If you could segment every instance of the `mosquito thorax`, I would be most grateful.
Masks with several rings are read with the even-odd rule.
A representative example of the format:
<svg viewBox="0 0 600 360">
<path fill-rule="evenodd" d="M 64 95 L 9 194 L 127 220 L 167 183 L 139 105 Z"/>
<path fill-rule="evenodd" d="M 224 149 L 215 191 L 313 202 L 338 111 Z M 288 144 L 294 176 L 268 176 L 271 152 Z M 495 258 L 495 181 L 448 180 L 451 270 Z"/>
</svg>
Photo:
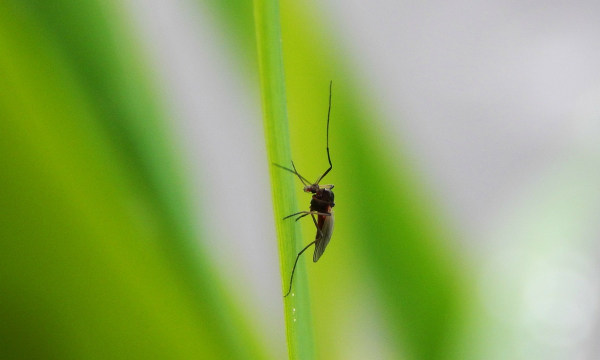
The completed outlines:
<svg viewBox="0 0 600 360">
<path fill-rule="evenodd" d="M 330 206 L 334 206 L 334 192 L 328 189 L 320 189 L 318 196 L 319 194 L 322 201 L 328 202 L 332 205 Z"/>
</svg>

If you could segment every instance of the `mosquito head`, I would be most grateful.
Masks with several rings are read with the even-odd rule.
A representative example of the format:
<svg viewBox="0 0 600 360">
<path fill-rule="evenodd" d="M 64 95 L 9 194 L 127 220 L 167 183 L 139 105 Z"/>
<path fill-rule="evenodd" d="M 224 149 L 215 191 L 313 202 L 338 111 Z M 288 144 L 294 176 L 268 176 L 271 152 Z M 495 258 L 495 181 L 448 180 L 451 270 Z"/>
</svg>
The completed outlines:
<svg viewBox="0 0 600 360">
<path fill-rule="evenodd" d="M 305 192 L 316 193 L 319 191 L 319 186 L 317 184 L 314 184 L 306 186 L 305 185 L 304 190 Z"/>
</svg>

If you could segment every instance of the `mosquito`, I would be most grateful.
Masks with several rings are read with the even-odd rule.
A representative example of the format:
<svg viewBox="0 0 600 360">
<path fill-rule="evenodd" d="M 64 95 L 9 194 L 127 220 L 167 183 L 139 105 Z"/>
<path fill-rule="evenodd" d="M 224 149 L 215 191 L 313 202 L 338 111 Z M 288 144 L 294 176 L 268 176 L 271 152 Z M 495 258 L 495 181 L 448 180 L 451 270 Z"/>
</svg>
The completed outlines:
<svg viewBox="0 0 600 360">
<path fill-rule="evenodd" d="M 324 252 L 331 239 L 334 225 L 334 217 L 333 208 L 335 205 L 334 201 L 333 184 L 321 185 L 319 184 L 327 174 L 332 170 L 332 166 L 328 144 L 331 104 L 332 82 L 330 82 L 329 101 L 329 105 L 327 119 L 327 154 L 329 167 L 313 184 L 304 177 L 298 173 L 292 160 L 292 169 L 276 164 L 273 164 L 298 176 L 304 187 L 303 191 L 312 193 L 309 211 L 302 211 L 285 217 L 284 220 L 298 215 L 295 221 L 310 215 L 312 218 L 317 230 L 315 240 L 302 249 L 297 255 L 291 275 L 289 289 L 284 297 L 286 297 L 291 293 L 293 279 L 297 263 L 301 255 L 311 246 L 315 245 L 313 257 L 313 262 L 317 262 Z"/>
</svg>

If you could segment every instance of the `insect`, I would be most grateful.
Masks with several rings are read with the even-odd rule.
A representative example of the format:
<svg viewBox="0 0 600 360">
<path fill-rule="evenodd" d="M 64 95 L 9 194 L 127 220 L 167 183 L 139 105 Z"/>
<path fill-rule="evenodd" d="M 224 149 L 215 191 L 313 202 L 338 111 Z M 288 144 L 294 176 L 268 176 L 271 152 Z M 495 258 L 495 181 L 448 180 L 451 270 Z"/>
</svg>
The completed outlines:
<svg viewBox="0 0 600 360">
<path fill-rule="evenodd" d="M 286 297 L 291 293 L 293 279 L 297 263 L 300 257 L 310 246 L 315 245 L 313 257 L 313 262 L 317 262 L 324 252 L 331 239 L 334 225 L 334 218 L 333 207 L 335 206 L 333 189 L 334 185 L 330 184 L 324 185 L 319 184 L 327 174 L 332 170 L 332 166 L 328 144 L 330 115 L 331 111 L 331 96 L 332 82 L 330 82 L 329 105 L 327 119 L 327 152 L 329 167 L 312 185 L 307 179 L 298 173 L 292 160 L 292 169 L 276 164 L 273 164 L 283 169 L 291 172 L 298 176 L 304 187 L 304 191 L 312 193 L 309 211 L 302 211 L 285 217 L 284 220 L 298 215 L 296 221 L 310 214 L 317 229 L 315 240 L 302 249 L 297 255 L 291 275 L 289 289 L 284 297 Z"/>
</svg>

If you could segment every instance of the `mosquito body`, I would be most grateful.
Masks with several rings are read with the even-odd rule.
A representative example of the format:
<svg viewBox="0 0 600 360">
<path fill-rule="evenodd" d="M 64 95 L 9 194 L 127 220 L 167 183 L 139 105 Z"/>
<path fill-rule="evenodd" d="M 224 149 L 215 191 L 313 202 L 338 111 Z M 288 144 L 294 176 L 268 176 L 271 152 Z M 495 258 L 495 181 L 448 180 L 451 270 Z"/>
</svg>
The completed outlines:
<svg viewBox="0 0 600 360">
<path fill-rule="evenodd" d="M 327 152 L 329 167 L 313 184 L 298 173 L 292 160 L 292 169 L 287 168 L 277 164 L 273 164 L 298 176 L 304 187 L 304 191 L 313 194 L 311 199 L 309 211 L 303 211 L 284 217 L 286 219 L 297 216 L 296 221 L 310 214 L 317 229 L 315 240 L 302 249 L 297 255 L 291 275 L 289 289 L 284 297 L 287 297 L 291 292 L 294 273 L 299 258 L 310 246 L 315 245 L 313 257 L 313 261 L 317 262 L 325 250 L 331 239 L 334 225 L 334 218 L 333 207 L 335 206 L 333 189 L 334 185 L 330 184 L 326 185 L 320 185 L 320 183 L 327 174 L 331 171 L 332 167 L 329 151 L 328 143 L 329 123 L 331 107 L 331 89 L 332 83 L 330 83 L 329 106 L 327 120 Z"/>
</svg>

